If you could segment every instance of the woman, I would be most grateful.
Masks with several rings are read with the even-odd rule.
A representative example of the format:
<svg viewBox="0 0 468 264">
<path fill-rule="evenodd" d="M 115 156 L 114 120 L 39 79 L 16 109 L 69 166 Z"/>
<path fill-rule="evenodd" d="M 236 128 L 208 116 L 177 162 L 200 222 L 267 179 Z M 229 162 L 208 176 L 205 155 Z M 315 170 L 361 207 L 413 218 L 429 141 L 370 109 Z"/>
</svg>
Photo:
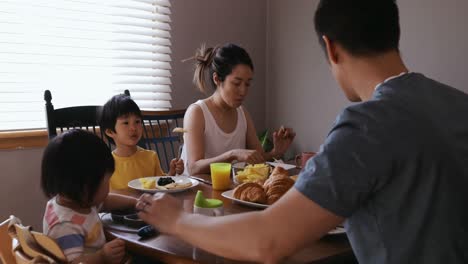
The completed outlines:
<svg viewBox="0 0 468 264">
<path fill-rule="evenodd" d="M 210 172 L 209 165 L 214 162 L 227 162 L 238 161 L 254 164 L 281 157 L 294 139 L 295 133 L 290 129 L 283 128 L 273 133 L 274 146 L 271 152 L 265 153 L 257 137 L 255 128 L 252 119 L 246 109 L 241 106 L 247 95 L 253 76 L 254 67 L 250 57 L 244 49 L 234 44 L 227 44 L 221 47 L 209 48 L 202 47 L 195 53 L 196 66 L 194 81 L 200 91 L 207 93 L 208 91 L 205 79 L 207 70 L 210 82 L 215 91 L 210 97 L 196 102 L 189 107 L 184 118 L 184 129 L 188 131 L 184 136 L 184 146 L 182 155 L 187 173 L 193 175 Z"/>
</svg>

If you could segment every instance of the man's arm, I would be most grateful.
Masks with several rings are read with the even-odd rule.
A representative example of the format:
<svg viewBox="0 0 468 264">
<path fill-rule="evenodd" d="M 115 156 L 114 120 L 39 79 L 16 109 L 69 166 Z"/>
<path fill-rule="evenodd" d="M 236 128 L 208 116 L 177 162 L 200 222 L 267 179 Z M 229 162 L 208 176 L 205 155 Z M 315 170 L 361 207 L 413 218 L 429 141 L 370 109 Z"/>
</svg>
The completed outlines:
<svg viewBox="0 0 468 264">
<path fill-rule="evenodd" d="M 232 215 L 221 217 L 209 217 L 201 215 L 184 213 L 180 210 L 177 200 L 169 196 L 143 196 L 140 203 L 147 203 L 145 210 L 139 214 L 142 219 L 152 224 L 164 232 L 175 235 L 188 242 L 212 253 L 234 259 L 253 261 L 265 263 L 275 263 L 286 257 L 291 255 L 309 242 L 318 239 L 342 222 L 344 219 L 324 209 L 293 188 L 272 206 L 263 211 Z"/>
</svg>

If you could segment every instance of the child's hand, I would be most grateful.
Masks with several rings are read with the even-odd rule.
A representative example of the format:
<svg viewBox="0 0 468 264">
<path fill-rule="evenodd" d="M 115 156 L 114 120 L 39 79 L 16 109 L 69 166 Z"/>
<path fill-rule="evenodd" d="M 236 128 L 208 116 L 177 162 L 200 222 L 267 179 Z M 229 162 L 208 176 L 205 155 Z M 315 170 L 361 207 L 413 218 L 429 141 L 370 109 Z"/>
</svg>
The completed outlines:
<svg viewBox="0 0 468 264">
<path fill-rule="evenodd" d="M 125 256 L 125 243 L 123 240 L 119 239 L 115 239 L 105 244 L 104 245 L 102 249 L 102 254 L 105 261 L 105 263 L 112 263 L 120 264 Z"/>
<path fill-rule="evenodd" d="M 182 174 L 184 171 L 184 163 L 182 159 L 178 159 L 174 158 L 176 159 L 172 159 L 170 163 L 170 169 L 168 174 L 171 175 Z"/>
</svg>

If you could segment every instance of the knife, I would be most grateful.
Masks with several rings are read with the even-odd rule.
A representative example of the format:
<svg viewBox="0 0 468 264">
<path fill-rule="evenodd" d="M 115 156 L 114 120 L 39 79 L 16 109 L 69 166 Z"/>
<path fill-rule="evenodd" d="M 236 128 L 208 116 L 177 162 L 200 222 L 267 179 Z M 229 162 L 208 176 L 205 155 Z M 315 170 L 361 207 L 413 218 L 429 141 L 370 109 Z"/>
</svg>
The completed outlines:
<svg viewBox="0 0 468 264">
<path fill-rule="evenodd" d="M 206 184 L 211 185 L 212 185 L 212 182 L 208 180 L 198 177 L 193 176 L 189 176 L 189 178 L 191 178 Z"/>
</svg>

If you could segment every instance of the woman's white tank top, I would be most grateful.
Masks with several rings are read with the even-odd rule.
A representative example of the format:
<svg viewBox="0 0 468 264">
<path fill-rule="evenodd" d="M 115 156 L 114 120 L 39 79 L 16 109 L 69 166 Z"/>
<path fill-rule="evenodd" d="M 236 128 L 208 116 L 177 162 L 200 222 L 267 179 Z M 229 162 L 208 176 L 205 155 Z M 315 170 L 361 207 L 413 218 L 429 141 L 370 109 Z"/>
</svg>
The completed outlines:
<svg viewBox="0 0 468 264">
<path fill-rule="evenodd" d="M 213 116 L 206 105 L 202 100 L 199 100 L 193 104 L 200 106 L 202 110 L 205 122 L 204 139 L 205 159 L 214 157 L 233 149 L 246 149 L 247 122 L 245 116 L 242 106 L 237 108 L 237 125 L 233 132 L 229 133 L 225 133 L 221 128 L 219 128 Z M 184 145 L 181 156 L 184 161 L 185 169 L 183 175 L 189 175 L 188 170 L 188 166 L 187 145 Z"/>
</svg>

